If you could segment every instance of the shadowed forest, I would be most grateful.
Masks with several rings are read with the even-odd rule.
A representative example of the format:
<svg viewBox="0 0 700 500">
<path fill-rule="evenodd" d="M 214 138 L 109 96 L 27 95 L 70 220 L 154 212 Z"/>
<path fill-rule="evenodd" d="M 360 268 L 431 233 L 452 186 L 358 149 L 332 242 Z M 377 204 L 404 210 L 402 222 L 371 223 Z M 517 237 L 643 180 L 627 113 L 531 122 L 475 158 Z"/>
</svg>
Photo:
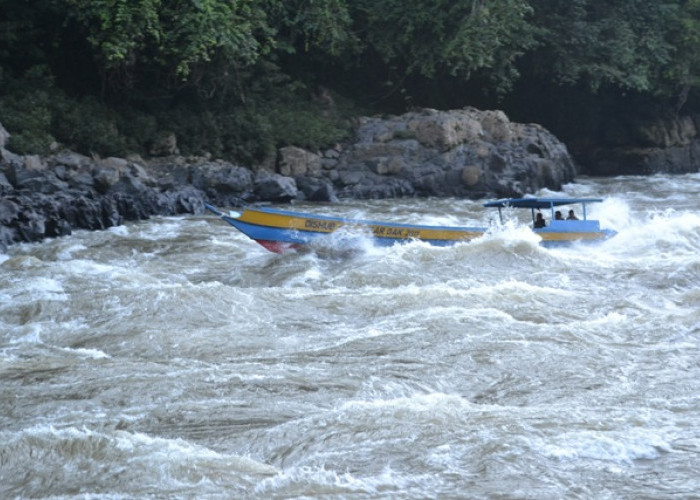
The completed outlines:
<svg viewBox="0 0 700 500">
<path fill-rule="evenodd" d="M 512 120 L 541 123 L 570 145 L 604 143 L 612 121 L 620 125 L 657 117 L 696 113 L 700 107 L 700 0 L 261 0 L 0 0 L 0 123 L 12 134 L 7 147 L 18 153 L 46 153 L 55 142 L 83 153 L 104 155 L 145 154 L 163 133 L 175 134 L 182 155 L 208 154 L 248 164 L 265 163 L 281 145 L 295 145 L 314 150 L 348 139 L 356 116 L 401 112 L 419 107 L 450 109 L 468 106 L 503 109 Z"/>
</svg>

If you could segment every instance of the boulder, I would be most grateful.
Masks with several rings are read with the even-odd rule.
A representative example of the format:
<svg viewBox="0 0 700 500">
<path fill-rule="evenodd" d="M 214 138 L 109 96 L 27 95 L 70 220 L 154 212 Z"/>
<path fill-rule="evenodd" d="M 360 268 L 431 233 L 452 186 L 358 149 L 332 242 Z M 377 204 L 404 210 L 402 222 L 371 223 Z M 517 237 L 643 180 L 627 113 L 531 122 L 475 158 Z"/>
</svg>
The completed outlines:
<svg viewBox="0 0 700 500">
<path fill-rule="evenodd" d="M 469 187 L 473 187 L 479 183 L 482 177 L 482 170 L 477 166 L 471 165 L 463 168 L 461 174 L 461 178 L 464 183 Z"/>
<path fill-rule="evenodd" d="M 305 175 L 310 176 L 316 176 L 320 173 L 322 166 L 321 157 L 316 154 L 294 146 L 279 148 L 278 173 L 284 176 L 293 177 Z"/>
<path fill-rule="evenodd" d="M 226 194 L 235 194 L 240 195 L 253 190 L 253 176 L 251 171 L 243 167 L 239 167 L 226 162 L 217 163 L 215 162 L 206 162 L 208 163 L 190 166 L 191 180 L 191 184 L 207 193 L 212 192 L 214 193 L 219 192 Z"/>
<path fill-rule="evenodd" d="M 305 200 L 317 202 L 336 202 L 338 199 L 330 182 L 327 180 L 314 177 L 308 177 L 302 176 L 295 179 L 298 190 L 303 194 Z"/>
<path fill-rule="evenodd" d="M 575 179 L 576 167 L 565 145 L 545 129 L 537 125 L 512 123 L 502 111 L 482 111 L 471 108 L 449 111 L 424 110 L 397 116 L 364 119 L 359 122 L 357 142 L 346 146 L 333 169 L 323 173 L 334 184 L 339 196 L 365 197 L 379 197 L 383 191 L 388 195 L 452 196 L 475 198 L 509 196 L 518 196 L 541 188 L 560 189 L 563 184 Z M 546 160 L 540 164 L 535 160 Z"/>
<path fill-rule="evenodd" d="M 68 150 L 63 150 L 47 160 L 54 165 L 63 165 L 72 169 L 76 169 L 88 165 L 93 162 L 90 157 Z"/>
<path fill-rule="evenodd" d="M 7 178 L 4 173 L 0 172 L 0 195 L 4 195 L 8 194 L 14 190 L 14 188 Z"/>
<path fill-rule="evenodd" d="M 482 139 L 484 132 L 482 125 L 471 112 L 440 112 L 433 110 L 427 110 L 423 113 L 417 113 L 411 114 L 407 123 L 407 129 L 411 131 L 419 142 L 426 147 L 440 149 L 449 149 L 466 142 L 474 142 Z"/>
<path fill-rule="evenodd" d="M 254 185 L 254 191 L 259 200 L 263 200 L 281 202 L 288 202 L 297 197 L 298 193 L 298 189 L 295 181 L 293 178 L 261 171 L 256 177 Z"/>
</svg>

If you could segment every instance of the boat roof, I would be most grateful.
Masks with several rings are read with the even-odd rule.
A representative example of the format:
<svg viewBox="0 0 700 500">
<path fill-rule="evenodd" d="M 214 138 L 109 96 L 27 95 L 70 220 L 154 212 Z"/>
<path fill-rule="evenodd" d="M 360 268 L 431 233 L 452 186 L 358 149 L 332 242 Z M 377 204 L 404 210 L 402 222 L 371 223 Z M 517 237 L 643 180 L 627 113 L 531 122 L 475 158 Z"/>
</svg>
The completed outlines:
<svg viewBox="0 0 700 500">
<path fill-rule="evenodd" d="M 484 204 L 484 207 L 494 207 L 501 208 L 506 207 L 539 209 L 571 204 L 586 203 L 595 203 L 604 201 L 600 198 L 540 198 L 532 197 L 530 198 L 509 198 L 490 201 Z"/>
</svg>

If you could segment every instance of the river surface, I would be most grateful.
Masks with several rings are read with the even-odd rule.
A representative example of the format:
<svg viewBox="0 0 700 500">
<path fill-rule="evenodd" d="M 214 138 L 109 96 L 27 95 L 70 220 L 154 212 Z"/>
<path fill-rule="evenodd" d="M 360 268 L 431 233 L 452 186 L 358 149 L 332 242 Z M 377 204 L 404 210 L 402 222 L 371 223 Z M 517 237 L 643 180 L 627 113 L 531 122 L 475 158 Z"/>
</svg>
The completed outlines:
<svg viewBox="0 0 700 500">
<path fill-rule="evenodd" d="M 523 224 L 513 221 L 475 241 L 441 249 L 418 243 L 379 249 L 361 239 L 352 251 L 332 243 L 307 253 L 273 255 L 214 216 L 164 218 L 32 244 L 15 245 L 0 256 L 0 497 L 70 499 L 191 498 L 321 498 L 374 499 L 473 498 L 528 499 L 700 499 L 700 173 L 696 175 L 583 179 L 552 195 L 599 196 L 606 199 L 588 213 L 620 234 L 603 244 L 546 250 Z M 452 225 L 487 225 L 493 213 L 468 200 L 412 199 L 297 206 L 312 212 L 396 221 Z"/>
</svg>

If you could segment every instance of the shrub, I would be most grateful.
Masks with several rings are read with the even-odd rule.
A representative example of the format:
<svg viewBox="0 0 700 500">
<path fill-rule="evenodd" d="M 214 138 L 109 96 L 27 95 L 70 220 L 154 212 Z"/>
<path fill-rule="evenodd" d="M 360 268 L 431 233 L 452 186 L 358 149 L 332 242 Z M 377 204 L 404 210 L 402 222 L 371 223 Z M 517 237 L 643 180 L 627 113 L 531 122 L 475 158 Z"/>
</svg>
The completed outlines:
<svg viewBox="0 0 700 500">
<path fill-rule="evenodd" d="M 0 85 L 0 115 L 3 125 L 11 135 L 7 145 L 8 149 L 20 154 L 43 154 L 47 152 L 54 139 L 50 132 L 52 92 L 55 92 L 48 68 L 43 66 L 38 66 L 30 69 L 21 80 L 13 78 L 4 73 Z"/>
</svg>

